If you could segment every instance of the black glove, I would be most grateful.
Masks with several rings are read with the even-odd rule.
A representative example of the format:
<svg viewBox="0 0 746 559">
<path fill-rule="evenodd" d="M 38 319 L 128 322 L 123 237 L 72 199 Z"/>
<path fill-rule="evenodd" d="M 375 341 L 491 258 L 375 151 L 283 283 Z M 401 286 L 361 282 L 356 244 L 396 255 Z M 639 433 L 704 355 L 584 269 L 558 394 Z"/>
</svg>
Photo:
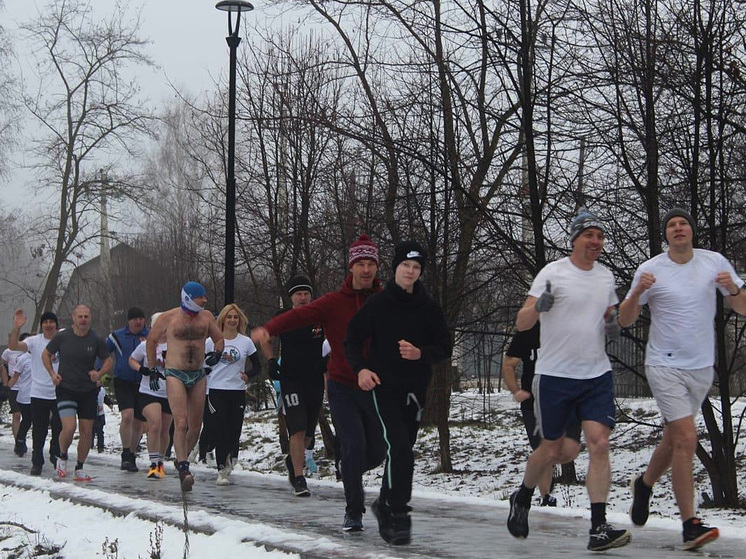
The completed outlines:
<svg viewBox="0 0 746 559">
<path fill-rule="evenodd" d="M 149 386 L 151 390 L 151 391 L 156 392 L 160 390 L 160 383 L 159 381 L 160 375 L 157 371 L 153 371 L 155 372 L 150 376 L 149 382 Z"/>
<path fill-rule="evenodd" d="M 155 374 L 157 377 L 159 374 L 156 368 L 150 368 L 143 365 L 143 366 L 140 367 L 139 372 L 144 376 L 151 376 L 151 374 Z"/>
<path fill-rule="evenodd" d="M 205 356 L 205 363 L 208 367 L 212 367 L 219 363 L 222 356 L 222 351 L 210 351 Z"/>
<path fill-rule="evenodd" d="M 210 374 L 212 371 L 213 370 L 212 367 L 204 367 L 203 369 L 206 376 Z"/>
<path fill-rule="evenodd" d="M 268 371 L 267 373 L 269 378 L 273 380 L 280 380 L 280 367 L 276 358 L 270 358 L 267 363 L 268 365 Z"/>
</svg>

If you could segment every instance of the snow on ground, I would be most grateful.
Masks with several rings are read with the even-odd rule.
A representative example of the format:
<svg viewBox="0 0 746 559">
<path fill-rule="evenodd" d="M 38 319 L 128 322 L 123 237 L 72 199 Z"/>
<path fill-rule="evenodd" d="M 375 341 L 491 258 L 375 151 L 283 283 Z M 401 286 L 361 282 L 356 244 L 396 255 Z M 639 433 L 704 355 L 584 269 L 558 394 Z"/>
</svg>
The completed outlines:
<svg viewBox="0 0 746 559">
<path fill-rule="evenodd" d="M 416 449 L 414 500 L 434 497 L 463 502 L 493 503 L 503 507 L 509 495 L 520 482 L 529 450 L 518 407 L 507 392 L 483 394 L 470 390 L 452 395 L 451 434 L 453 474 L 438 473 L 438 432 L 432 428 L 422 429 Z M 44 484 L 55 483 L 49 480 L 39 480 L 38 490 L 28 491 L 1 485 L 0 556 L 9 558 L 42 557 L 86 558 L 97 557 L 125 559 L 150 558 L 159 542 L 162 548 L 161 558 L 182 557 L 184 537 L 179 529 L 161 523 L 156 531 L 153 523 L 131 515 L 121 518 L 91 507 L 50 500 Z M 629 525 L 627 513 L 631 501 L 628 487 L 631 476 L 643 470 L 660 435 L 660 419 L 653 399 L 618 399 L 619 417 L 634 418 L 643 425 L 621 418 L 612 436 L 612 487 L 609 502 L 609 517 L 612 522 Z M 221 523 L 212 536 L 190 533 L 190 557 L 225 556 L 236 553 L 246 558 L 274 558 L 291 556 L 277 551 L 266 551 L 242 540 L 251 539 L 251 534 L 276 532 L 277 541 L 294 537 L 269 526 L 253 525 L 237 520 L 233 523 Z M 277 437 L 277 422 L 274 410 L 246 413 L 239 469 L 286 475 Z M 746 539 L 743 529 L 746 510 L 702 508 L 702 495 L 710 492 L 709 479 L 698 460 L 695 466 L 699 512 L 708 522 L 719 527 L 723 536 Z M 649 525 L 679 531 L 680 522 L 670 486 L 670 478 L 666 475 L 655 489 Z M 560 507 L 552 513 L 559 515 L 589 515 L 587 495 L 582 484 L 556 486 L 555 491 Z M 324 457 L 320 436 L 317 441 L 316 460 L 320 467 L 313 482 L 341 486 L 335 479 L 332 461 Z M 119 460 L 118 413 L 107 410 L 106 448 L 112 460 Z M 741 437 L 736 452 L 738 484 L 742 492 L 746 486 L 746 445 Z M 12 450 L 10 425 L 0 425 L 0 446 L 5 453 Z M 365 485 L 373 490 L 380 487 L 380 470 L 366 474 Z M 162 516 L 179 521 L 182 510 L 163 504 Z M 575 463 L 581 480 L 587 468 L 587 453 L 583 451 Z M 732 414 L 736 419 L 744 413 L 744 403 L 737 402 Z M 132 507 L 132 499 L 110 495 L 106 497 Z M 95 530 L 75 529 L 82 526 L 96 526 Z"/>
</svg>

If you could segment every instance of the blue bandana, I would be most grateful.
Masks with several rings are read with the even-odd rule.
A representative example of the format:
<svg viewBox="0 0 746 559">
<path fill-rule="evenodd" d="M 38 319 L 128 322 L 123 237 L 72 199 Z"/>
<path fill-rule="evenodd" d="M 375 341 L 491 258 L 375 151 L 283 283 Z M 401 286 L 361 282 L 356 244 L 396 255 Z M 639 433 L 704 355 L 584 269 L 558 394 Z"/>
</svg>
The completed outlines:
<svg viewBox="0 0 746 559">
<path fill-rule="evenodd" d="M 196 282 L 187 282 L 183 287 L 181 291 L 181 308 L 189 314 L 195 315 L 204 309 L 193 301 L 195 299 L 206 295 L 206 290 L 202 285 Z"/>
</svg>

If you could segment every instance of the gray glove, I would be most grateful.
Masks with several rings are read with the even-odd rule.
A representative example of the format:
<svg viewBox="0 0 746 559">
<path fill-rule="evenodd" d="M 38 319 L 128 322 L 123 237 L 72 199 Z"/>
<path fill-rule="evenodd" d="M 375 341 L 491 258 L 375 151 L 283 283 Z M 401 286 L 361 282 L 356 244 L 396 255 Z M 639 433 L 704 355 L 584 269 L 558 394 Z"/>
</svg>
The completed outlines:
<svg viewBox="0 0 746 559">
<path fill-rule="evenodd" d="M 554 303 L 554 296 L 551 292 L 551 284 L 549 280 L 547 280 L 546 285 L 546 289 L 536 301 L 534 307 L 535 311 L 540 313 L 549 311 L 552 307 Z"/>
<path fill-rule="evenodd" d="M 616 309 L 609 313 L 606 319 L 604 327 L 606 337 L 610 340 L 617 340 L 620 336 L 622 328 L 617 319 L 618 313 Z"/>
</svg>

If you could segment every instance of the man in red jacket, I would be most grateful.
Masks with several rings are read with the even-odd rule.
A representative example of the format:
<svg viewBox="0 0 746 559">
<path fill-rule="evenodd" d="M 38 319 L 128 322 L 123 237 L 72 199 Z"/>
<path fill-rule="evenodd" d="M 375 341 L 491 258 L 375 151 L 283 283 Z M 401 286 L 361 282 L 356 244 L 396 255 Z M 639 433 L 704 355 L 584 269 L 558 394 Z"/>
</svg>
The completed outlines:
<svg viewBox="0 0 746 559">
<path fill-rule="evenodd" d="M 381 290 L 381 283 L 376 277 L 378 266 L 378 249 L 367 235 L 362 235 L 349 247 L 348 262 L 350 273 L 338 291 L 329 293 L 307 305 L 295 308 L 279 315 L 251 332 L 252 341 L 262 344 L 264 355 L 271 355 L 267 345 L 271 336 L 312 324 L 321 324 L 331 348 L 330 358 L 328 364 L 327 391 L 332 417 L 341 449 L 341 468 L 346 501 L 346 510 L 343 530 L 347 532 L 363 531 L 362 516 L 365 511 L 362 477 L 364 472 L 376 467 L 382 463 L 386 452 L 380 423 L 374 410 L 371 394 L 359 389 L 357 375 L 353 373 L 346 359 L 343 345 L 349 321 L 362 306 L 368 296 Z"/>
</svg>

